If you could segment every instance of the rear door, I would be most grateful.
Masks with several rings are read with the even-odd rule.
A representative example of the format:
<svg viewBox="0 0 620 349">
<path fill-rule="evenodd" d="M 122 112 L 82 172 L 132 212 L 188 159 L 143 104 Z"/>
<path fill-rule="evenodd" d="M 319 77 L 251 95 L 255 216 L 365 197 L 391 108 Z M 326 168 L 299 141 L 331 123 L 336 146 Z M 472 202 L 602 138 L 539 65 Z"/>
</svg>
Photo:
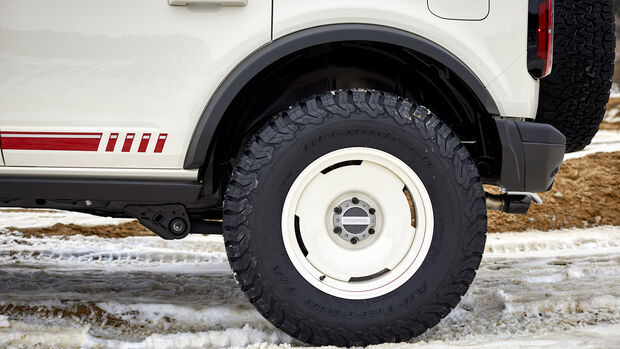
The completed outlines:
<svg viewBox="0 0 620 349">
<path fill-rule="evenodd" d="M 171 6 L 163 0 L 0 0 L 0 133 L 3 156 L 7 166 L 38 167 L 80 167 L 180 169 L 192 134 L 199 117 L 210 96 L 229 72 L 248 55 L 271 39 L 271 0 L 249 0 L 245 6 L 226 6 L 191 3 L 184 6 Z"/>
</svg>

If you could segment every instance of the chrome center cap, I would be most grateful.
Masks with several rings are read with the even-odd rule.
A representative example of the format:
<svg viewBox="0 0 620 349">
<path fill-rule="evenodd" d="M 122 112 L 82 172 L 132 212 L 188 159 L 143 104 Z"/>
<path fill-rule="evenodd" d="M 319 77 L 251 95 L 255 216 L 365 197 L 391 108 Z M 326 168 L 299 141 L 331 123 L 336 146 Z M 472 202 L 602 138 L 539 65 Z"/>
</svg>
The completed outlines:
<svg viewBox="0 0 620 349">
<path fill-rule="evenodd" d="M 376 219 L 376 210 L 368 203 L 355 197 L 353 197 L 335 206 L 333 212 L 333 219 L 334 233 L 344 240 L 354 245 L 368 238 L 375 233 Z"/>
</svg>

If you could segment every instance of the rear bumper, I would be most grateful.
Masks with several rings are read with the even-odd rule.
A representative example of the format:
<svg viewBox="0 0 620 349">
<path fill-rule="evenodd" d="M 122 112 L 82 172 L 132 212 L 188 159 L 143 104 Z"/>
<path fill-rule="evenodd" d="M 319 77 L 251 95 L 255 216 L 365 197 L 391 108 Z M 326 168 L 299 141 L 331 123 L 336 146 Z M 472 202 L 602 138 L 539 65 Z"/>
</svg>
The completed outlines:
<svg viewBox="0 0 620 349">
<path fill-rule="evenodd" d="M 496 125 L 502 148 L 502 156 L 499 185 L 510 191 L 541 192 L 550 190 L 564 157 L 566 139 L 562 133 L 550 125 L 531 122 L 495 119 Z"/>
</svg>

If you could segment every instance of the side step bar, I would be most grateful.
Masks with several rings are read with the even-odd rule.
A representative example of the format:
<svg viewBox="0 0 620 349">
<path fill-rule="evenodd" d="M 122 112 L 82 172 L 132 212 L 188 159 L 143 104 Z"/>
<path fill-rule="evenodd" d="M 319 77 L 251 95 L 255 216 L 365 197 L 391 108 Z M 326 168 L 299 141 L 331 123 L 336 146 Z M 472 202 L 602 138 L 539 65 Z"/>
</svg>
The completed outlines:
<svg viewBox="0 0 620 349">
<path fill-rule="evenodd" d="M 16 199 L 65 200 L 74 200 L 78 198 L 85 200 L 98 201 L 154 202 L 164 201 L 169 202 L 190 203 L 198 201 L 202 191 L 202 184 L 197 182 L 146 181 L 107 180 L 95 179 L 57 179 L 35 178 L 0 178 L 0 201 L 8 201 Z"/>
<path fill-rule="evenodd" d="M 82 179 L 22 178 L 0 178 L 0 207 L 51 208 L 85 212 L 100 215 L 108 215 L 118 217 L 132 217 L 138 219 L 141 224 L 161 237 L 170 240 L 183 238 L 189 234 L 222 234 L 222 222 L 218 220 L 191 217 L 187 208 L 199 209 L 203 207 L 202 184 L 197 182 L 137 181 Z"/>
</svg>

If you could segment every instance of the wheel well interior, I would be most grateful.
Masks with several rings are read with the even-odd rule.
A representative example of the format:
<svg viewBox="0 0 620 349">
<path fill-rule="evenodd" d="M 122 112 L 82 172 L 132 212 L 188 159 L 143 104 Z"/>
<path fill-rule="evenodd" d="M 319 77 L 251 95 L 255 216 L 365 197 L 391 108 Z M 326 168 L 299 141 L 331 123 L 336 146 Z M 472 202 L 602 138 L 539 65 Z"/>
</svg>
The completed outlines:
<svg viewBox="0 0 620 349">
<path fill-rule="evenodd" d="M 493 145 L 496 140 L 487 133 L 491 117 L 474 93 L 459 77 L 446 67 L 429 57 L 397 45 L 362 41 L 345 41 L 314 46 L 298 51 L 278 60 L 256 75 L 236 96 L 225 112 L 217 128 L 203 173 L 206 191 L 213 193 L 222 193 L 235 159 L 250 138 L 269 118 L 303 98 L 327 91 L 348 88 L 363 88 L 380 90 L 394 93 L 427 107 L 447 123 L 466 145 L 476 162 L 483 177 L 493 177 L 499 170 L 493 149 L 502 149 Z"/>
</svg>

